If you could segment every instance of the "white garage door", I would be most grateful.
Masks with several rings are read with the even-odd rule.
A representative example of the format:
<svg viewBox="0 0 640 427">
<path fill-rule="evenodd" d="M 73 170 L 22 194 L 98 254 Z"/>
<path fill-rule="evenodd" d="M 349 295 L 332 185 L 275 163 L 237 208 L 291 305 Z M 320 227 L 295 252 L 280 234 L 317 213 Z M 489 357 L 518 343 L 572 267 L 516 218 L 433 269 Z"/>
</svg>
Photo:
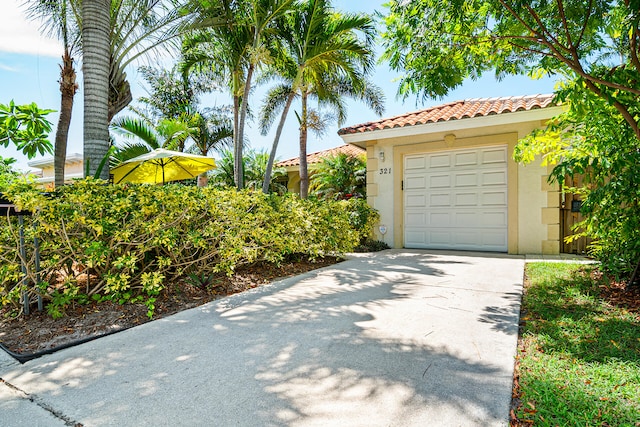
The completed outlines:
<svg viewBox="0 0 640 427">
<path fill-rule="evenodd" d="M 460 150 L 425 154 L 409 155 L 404 158 L 404 240 L 406 248 L 456 249 L 462 250 L 507 251 L 507 146 Z"/>
</svg>

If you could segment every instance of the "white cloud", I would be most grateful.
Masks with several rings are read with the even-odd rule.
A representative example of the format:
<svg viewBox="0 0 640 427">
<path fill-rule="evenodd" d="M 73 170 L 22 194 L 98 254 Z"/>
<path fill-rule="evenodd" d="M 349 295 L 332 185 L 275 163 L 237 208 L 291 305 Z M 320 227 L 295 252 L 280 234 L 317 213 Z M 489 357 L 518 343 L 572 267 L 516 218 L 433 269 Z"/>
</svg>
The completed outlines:
<svg viewBox="0 0 640 427">
<path fill-rule="evenodd" d="M 25 9 L 20 7 L 21 0 L 3 0 L 3 4 L 0 16 L 0 52 L 30 54 L 57 57 L 61 56 L 62 52 L 62 46 L 59 41 L 42 36 L 39 30 L 39 23 L 27 20 L 23 11 Z"/>
<path fill-rule="evenodd" d="M 3 64 L 5 63 L 0 62 L 0 71 L 4 71 L 11 72 L 15 73 L 20 71 L 18 69 L 9 65 Z"/>
</svg>

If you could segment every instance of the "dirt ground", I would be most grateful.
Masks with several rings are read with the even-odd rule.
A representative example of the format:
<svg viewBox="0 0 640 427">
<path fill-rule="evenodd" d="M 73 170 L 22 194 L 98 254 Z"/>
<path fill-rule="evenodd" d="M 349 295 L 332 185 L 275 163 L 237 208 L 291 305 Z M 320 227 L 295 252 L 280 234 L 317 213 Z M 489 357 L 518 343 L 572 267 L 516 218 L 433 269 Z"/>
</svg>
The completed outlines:
<svg viewBox="0 0 640 427">
<path fill-rule="evenodd" d="M 78 341 L 132 327 L 150 321 L 147 315 L 147 308 L 143 303 L 129 304 L 119 304 L 110 302 L 84 304 L 76 304 L 66 309 L 64 318 L 53 319 L 45 312 L 32 311 L 29 316 L 10 317 L 7 309 L 0 310 L 0 343 L 11 352 L 22 355 L 37 353 Z M 188 283 L 181 283 L 177 286 L 167 286 L 156 299 L 153 321 L 183 310 L 195 307 L 218 298 L 270 283 L 278 279 L 295 275 L 337 263 L 340 259 L 332 257 L 326 257 L 313 262 L 305 259 L 284 263 L 279 266 L 266 263 L 260 263 L 240 268 L 231 278 L 221 273 L 210 281 L 216 285 L 205 287 L 198 287 Z"/>
</svg>

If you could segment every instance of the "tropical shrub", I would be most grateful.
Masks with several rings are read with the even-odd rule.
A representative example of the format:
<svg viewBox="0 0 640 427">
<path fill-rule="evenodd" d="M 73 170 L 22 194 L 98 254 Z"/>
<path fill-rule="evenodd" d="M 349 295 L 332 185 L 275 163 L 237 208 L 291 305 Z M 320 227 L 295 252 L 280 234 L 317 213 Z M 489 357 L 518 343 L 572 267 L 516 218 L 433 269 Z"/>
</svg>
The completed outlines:
<svg viewBox="0 0 640 427">
<path fill-rule="evenodd" d="M 243 180 L 245 187 L 251 190 L 257 190 L 261 189 L 266 171 L 269 154 L 262 150 L 257 150 L 249 149 L 243 157 Z M 221 157 L 217 162 L 217 167 L 210 174 L 210 185 L 220 188 L 230 188 L 235 186 L 234 175 L 234 154 L 232 150 L 224 148 L 221 152 Z M 284 168 L 275 168 L 272 171 L 269 189 L 270 193 L 284 194 L 287 190 L 286 186 L 282 185 L 278 180 L 279 178 L 286 177 L 287 173 Z"/>
<path fill-rule="evenodd" d="M 169 282 L 178 283 L 181 278 L 191 276 L 205 276 L 214 272 L 232 273 L 238 266 L 264 260 L 277 263 L 292 254 L 305 254 L 312 258 L 351 251 L 358 242 L 361 231 L 356 229 L 349 210 L 339 202 L 303 200 L 294 195 L 276 196 L 255 192 L 224 189 L 187 187 L 179 185 L 152 186 L 144 185 L 108 185 L 103 181 L 88 179 L 58 189 L 49 198 L 28 184 L 14 184 L 6 194 L 19 208 L 33 211 L 29 226 L 25 228 L 26 242 L 33 242 L 34 236 L 40 239 L 41 272 L 39 285 L 28 290 L 32 299 L 39 294 L 49 303 L 51 314 L 60 315 L 66 304 L 91 300 L 146 301 L 152 315 L 154 298 Z M 13 304 L 19 308 L 19 257 L 16 247 L 18 232 L 15 221 L 5 218 L 0 237 L 0 295 L 3 304 Z M 28 259 L 30 283 L 37 283 L 32 260 Z"/>
<path fill-rule="evenodd" d="M 11 166 L 17 161 L 12 158 L 4 158 L 0 155 L 0 192 L 6 189 L 9 185 L 12 182 L 20 176 L 19 172 Z"/>
<path fill-rule="evenodd" d="M 556 97 L 568 105 L 567 111 L 552 120 L 545 129 L 537 131 L 519 142 L 515 151 L 516 161 L 529 162 L 539 155 L 543 155 L 543 165 L 555 165 L 549 180 L 559 183 L 565 192 L 578 194 L 583 202 L 581 212 L 586 218 L 576 225 L 576 236 L 587 235 L 593 239 L 593 243 L 589 249 L 592 256 L 601 261 L 604 270 L 621 278 L 629 276 L 640 259 L 640 141 L 635 137 L 634 132 L 614 106 L 585 90 L 581 86 L 581 81 L 564 83 Z M 567 177 L 582 176 L 583 185 L 579 187 L 567 187 L 564 182 Z M 640 113 L 637 103 L 634 112 Z"/>
<path fill-rule="evenodd" d="M 379 220 L 379 213 L 373 208 L 369 206 L 365 199 L 357 198 L 353 198 L 341 202 L 348 213 L 349 223 L 352 228 L 357 231 L 360 245 L 363 245 L 365 241 L 371 237 L 373 228 Z"/>
<path fill-rule="evenodd" d="M 313 195 L 321 198 L 341 200 L 356 197 L 366 197 L 366 157 L 364 154 L 359 156 L 351 156 L 345 153 L 338 153 L 338 154 L 326 157 L 314 168 L 314 173 L 311 178 L 311 191 Z"/>
</svg>

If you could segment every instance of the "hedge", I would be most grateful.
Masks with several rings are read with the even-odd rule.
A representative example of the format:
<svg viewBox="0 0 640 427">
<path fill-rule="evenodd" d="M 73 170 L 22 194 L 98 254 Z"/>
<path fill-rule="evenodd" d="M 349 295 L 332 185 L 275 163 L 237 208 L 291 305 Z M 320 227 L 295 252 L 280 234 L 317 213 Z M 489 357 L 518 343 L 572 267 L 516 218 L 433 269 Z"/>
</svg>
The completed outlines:
<svg viewBox="0 0 640 427">
<path fill-rule="evenodd" d="M 47 196 L 31 185 L 19 184 L 12 186 L 5 195 L 20 208 L 32 211 L 33 216 L 26 220 L 27 263 L 29 282 L 37 282 L 32 259 L 34 236 L 40 240 L 41 273 L 39 285 L 29 287 L 29 297 L 33 300 L 39 294 L 48 302 L 50 314 L 60 315 L 59 308 L 72 301 L 82 302 L 91 299 L 105 299 L 123 302 L 145 300 L 152 311 L 154 297 L 169 283 L 177 283 L 187 275 L 203 275 L 221 271 L 231 275 L 239 266 L 259 261 L 278 262 L 293 254 L 307 255 L 312 258 L 352 251 L 361 239 L 370 233 L 372 223 L 378 215 L 361 201 L 324 201 L 302 200 L 295 195 L 275 196 L 256 192 L 190 187 L 175 184 L 162 186 L 134 185 L 129 184 L 111 185 L 99 180 L 87 179 L 62 188 Z M 18 229 L 15 217 L 1 218 L 0 295 L 2 305 L 13 304 L 18 310 L 23 289 L 20 283 L 20 258 L 17 245 Z"/>
</svg>

